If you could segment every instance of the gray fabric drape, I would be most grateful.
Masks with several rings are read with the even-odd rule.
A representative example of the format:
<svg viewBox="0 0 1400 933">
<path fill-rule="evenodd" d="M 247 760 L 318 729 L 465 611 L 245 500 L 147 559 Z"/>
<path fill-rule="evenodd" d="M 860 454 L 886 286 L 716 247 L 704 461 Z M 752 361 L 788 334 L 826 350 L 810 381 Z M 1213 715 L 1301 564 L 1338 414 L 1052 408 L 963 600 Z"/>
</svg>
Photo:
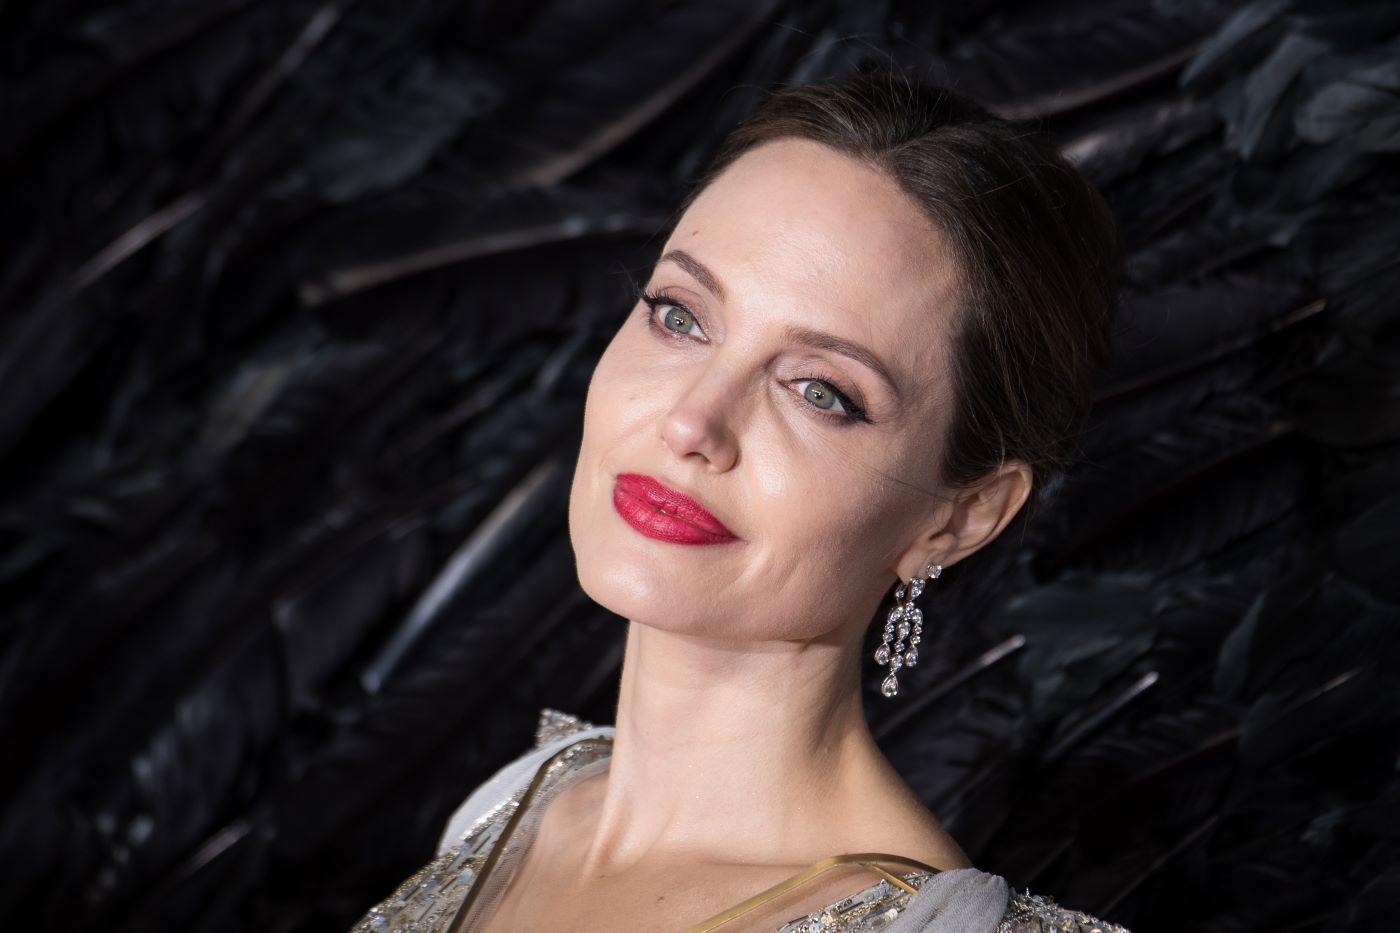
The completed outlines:
<svg viewBox="0 0 1400 933">
<path fill-rule="evenodd" d="M 885 928 L 887 933 L 993 933 L 1005 914 L 1009 895 L 1008 883 L 1001 877 L 972 868 L 943 871 L 930 877 L 891 924 Z"/>
</svg>

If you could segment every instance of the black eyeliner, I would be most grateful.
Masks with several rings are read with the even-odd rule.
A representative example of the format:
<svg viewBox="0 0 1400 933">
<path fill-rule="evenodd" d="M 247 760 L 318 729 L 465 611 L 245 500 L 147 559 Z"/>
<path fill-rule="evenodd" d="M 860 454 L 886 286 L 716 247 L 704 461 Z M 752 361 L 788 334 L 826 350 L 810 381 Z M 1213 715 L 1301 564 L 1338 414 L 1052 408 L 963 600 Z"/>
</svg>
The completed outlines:
<svg viewBox="0 0 1400 933">
<path fill-rule="evenodd" d="M 848 426 L 857 422 L 873 424 L 865 409 L 856 403 L 829 377 L 818 374 L 810 374 L 790 381 L 814 381 L 826 386 L 842 404 L 849 414 L 833 414 L 809 402 L 805 403 L 808 408 L 815 409 L 817 414 L 839 426 Z M 655 335 L 677 341 L 686 341 L 687 336 L 662 327 L 656 322 L 655 315 L 657 308 L 662 305 L 669 305 L 686 312 L 698 321 L 698 317 L 683 303 L 660 292 L 651 292 L 644 288 L 639 290 L 638 299 L 643 305 L 641 311 L 647 326 Z"/>
<path fill-rule="evenodd" d="M 857 404 L 830 379 L 816 374 L 800 378 L 798 381 L 812 381 L 819 382 L 830 390 L 850 413 L 852 417 L 836 416 L 840 421 L 862 421 L 866 423 L 872 423 L 868 417 L 865 409 Z"/>
</svg>

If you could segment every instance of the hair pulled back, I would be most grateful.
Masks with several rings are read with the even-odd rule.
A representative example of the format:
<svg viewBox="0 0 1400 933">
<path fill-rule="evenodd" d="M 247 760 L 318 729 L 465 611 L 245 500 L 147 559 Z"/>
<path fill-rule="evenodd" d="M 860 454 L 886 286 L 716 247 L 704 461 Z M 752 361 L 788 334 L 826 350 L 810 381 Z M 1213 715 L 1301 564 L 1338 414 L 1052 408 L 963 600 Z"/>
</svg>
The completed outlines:
<svg viewBox="0 0 1400 933">
<path fill-rule="evenodd" d="M 954 253 L 959 299 L 949 350 L 954 407 L 942 457 L 940 482 L 955 488 L 966 488 L 1012 459 L 1030 465 L 1035 479 L 1030 503 L 1070 461 L 1092 405 L 1095 383 L 1110 357 L 1112 320 L 1122 261 L 1118 226 L 1102 195 L 1045 137 L 994 115 L 970 99 L 940 87 L 915 83 L 891 72 L 876 72 L 830 82 L 781 88 L 768 95 L 752 115 L 727 136 L 681 211 L 742 154 L 774 140 L 797 138 L 819 142 L 886 172 L 941 230 Z"/>
</svg>

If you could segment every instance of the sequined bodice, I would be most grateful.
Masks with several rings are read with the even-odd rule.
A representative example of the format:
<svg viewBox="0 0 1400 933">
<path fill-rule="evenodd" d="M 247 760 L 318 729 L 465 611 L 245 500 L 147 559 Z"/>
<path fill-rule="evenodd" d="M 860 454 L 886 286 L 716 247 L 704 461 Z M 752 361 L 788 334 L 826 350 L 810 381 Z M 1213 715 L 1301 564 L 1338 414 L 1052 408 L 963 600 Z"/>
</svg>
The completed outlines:
<svg viewBox="0 0 1400 933">
<path fill-rule="evenodd" d="M 570 745 L 552 759 L 529 784 L 501 800 L 476 820 L 459 840 L 445 847 L 438 856 L 403 882 L 389 897 L 372 907 L 351 933 L 465 933 L 470 915 L 509 879 L 500 869 L 519 853 L 520 843 L 510 838 L 513 827 L 532 805 L 544 806 L 550 788 L 604 768 L 611 753 L 611 741 L 585 738 Z M 892 923 L 933 873 L 925 871 L 910 871 L 890 876 L 903 884 L 883 880 L 807 914 L 793 918 L 777 927 L 777 933 L 875 933 Z M 1126 933 L 1126 929 L 1059 906 L 1048 898 L 1012 892 L 996 933 Z M 592 727 L 567 714 L 544 709 L 536 733 L 535 748 Z M 488 890 L 476 890 L 479 882 Z"/>
</svg>

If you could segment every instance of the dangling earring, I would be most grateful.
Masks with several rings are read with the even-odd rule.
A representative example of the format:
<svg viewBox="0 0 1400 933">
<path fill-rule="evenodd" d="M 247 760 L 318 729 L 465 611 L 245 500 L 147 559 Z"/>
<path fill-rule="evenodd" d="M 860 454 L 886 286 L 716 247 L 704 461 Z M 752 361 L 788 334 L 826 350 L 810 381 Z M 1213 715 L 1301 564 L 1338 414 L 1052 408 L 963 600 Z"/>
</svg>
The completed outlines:
<svg viewBox="0 0 1400 933">
<path fill-rule="evenodd" d="M 890 699 L 898 693 L 897 672 L 903 667 L 914 667 L 917 663 L 922 631 L 922 611 L 912 603 L 924 590 L 924 578 L 917 575 L 906 585 L 901 585 L 896 591 L 896 604 L 888 614 L 882 644 L 875 650 L 874 659 L 877 664 L 889 666 L 890 672 L 881 685 L 881 694 Z M 939 578 L 943 566 L 930 562 L 925 568 L 924 577 L 930 580 Z M 908 637 L 908 649 L 904 646 Z"/>
</svg>

